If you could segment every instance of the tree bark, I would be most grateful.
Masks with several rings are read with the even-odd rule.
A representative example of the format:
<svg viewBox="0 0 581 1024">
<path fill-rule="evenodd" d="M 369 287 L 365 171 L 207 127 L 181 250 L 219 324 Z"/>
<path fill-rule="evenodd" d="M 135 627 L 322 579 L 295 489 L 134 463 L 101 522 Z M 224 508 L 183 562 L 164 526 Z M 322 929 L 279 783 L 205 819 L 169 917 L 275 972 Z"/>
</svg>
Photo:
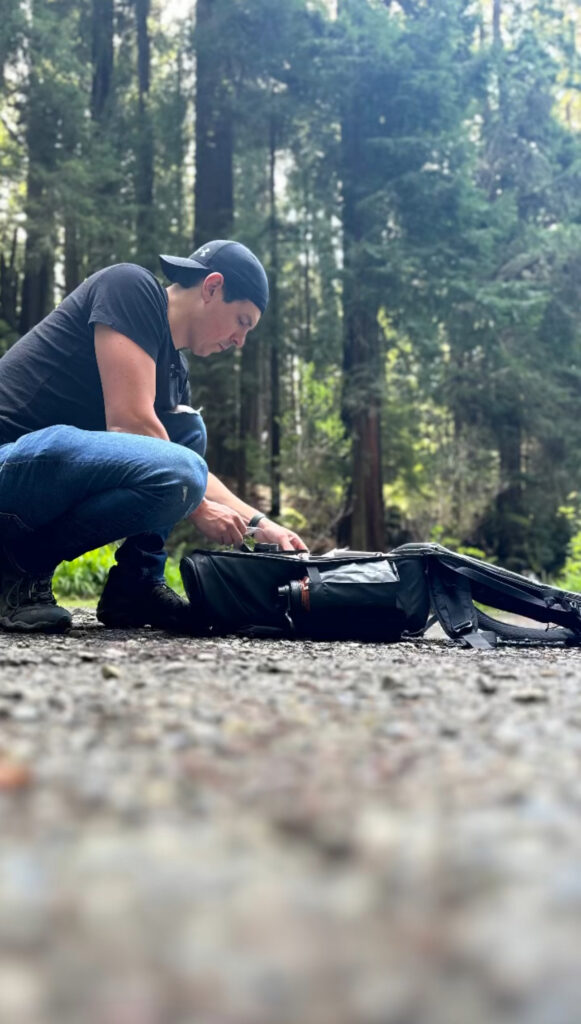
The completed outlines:
<svg viewBox="0 0 581 1024">
<path fill-rule="evenodd" d="M 114 12 L 113 0 L 92 0 L 92 27 L 92 82 L 90 111 L 92 121 L 99 123 L 103 121 L 109 109 L 111 95 L 114 57 L 113 38 L 114 22 L 113 18 Z"/>
<path fill-rule="evenodd" d="M 515 395 L 505 395 L 501 404 L 502 414 L 495 418 L 495 432 L 499 456 L 501 488 L 495 502 L 495 524 L 496 530 L 494 552 L 501 563 L 520 568 L 526 567 L 525 547 L 527 530 L 523 507 L 522 438 L 523 434 L 518 400 Z M 502 0 L 493 0 L 492 23 L 493 50 L 496 58 L 498 93 L 498 109 L 499 131 L 505 132 L 509 117 L 509 101 L 506 87 L 504 61 L 504 46 L 501 27 L 502 11 Z M 511 347 L 511 339 L 507 337 L 506 344 Z M 505 157 L 510 167 L 510 154 Z"/>
<path fill-rule="evenodd" d="M 196 167 L 194 242 L 196 248 L 213 238 L 230 238 L 233 221 L 233 120 L 231 98 L 228 86 L 228 70 L 226 58 L 222 57 L 218 39 L 220 32 L 219 18 L 223 15 L 223 4 L 218 0 L 198 0 L 196 32 L 196 128 L 195 133 Z"/>
<path fill-rule="evenodd" d="M 270 473 L 271 495 L 271 515 L 275 518 L 280 515 L 281 507 L 281 436 L 280 419 L 281 415 L 280 396 L 280 364 L 279 360 L 280 340 L 282 332 L 279 314 L 279 299 L 278 284 L 279 270 L 278 227 L 275 182 L 276 160 L 276 143 L 277 137 L 275 115 L 272 113 L 270 120 L 269 143 L 269 226 L 270 242 L 269 281 L 270 291 L 268 317 L 268 323 L 270 334 L 270 391 L 271 403 L 270 426 Z"/>
<path fill-rule="evenodd" d="M 79 247 L 78 228 L 77 219 L 74 210 L 70 210 L 65 215 L 64 260 L 65 282 L 65 291 L 67 294 L 76 288 L 81 281 L 82 277 L 81 266 L 81 255 Z"/>
<path fill-rule="evenodd" d="M 117 171 L 117 158 L 114 152 L 111 127 L 114 104 L 114 0 L 91 0 L 91 48 L 92 78 L 90 112 L 91 118 L 91 136 L 89 147 L 94 177 L 93 187 L 98 219 L 90 229 L 84 245 L 83 262 L 85 269 L 91 271 L 113 260 L 116 251 L 115 234 L 116 186 L 111 172 L 114 167 Z"/>
<path fill-rule="evenodd" d="M 381 428 L 381 404 L 383 372 L 377 314 L 372 295 L 366 288 L 370 268 L 363 243 L 369 228 L 361 211 L 361 202 L 365 197 L 365 142 L 360 114 L 362 98 L 354 81 L 351 94 L 344 102 L 341 130 L 343 247 L 344 253 L 343 316 L 344 325 L 342 419 L 346 433 L 351 441 L 351 479 L 346 489 L 344 513 L 338 527 L 338 542 L 355 548 L 381 550 L 385 541 L 384 511 L 382 491 Z"/>
<path fill-rule="evenodd" d="M 198 0 L 195 32 L 196 76 L 195 177 L 195 197 L 194 249 L 213 238 L 230 238 L 233 231 L 233 122 L 231 96 L 228 85 L 229 77 L 228 61 L 221 38 L 231 12 L 223 0 Z M 227 357 L 197 361 L 193 384 L 197 400 L 203 405 L 208 431 L 208 461 L 212 471 L 233 482 L 240 473 L 237 456 L 240 428 L 238 390 L 232 353 Z"/>
<path fill-rule="evenodd" d="M 381 550 L 385 542 L 384 510 L 382 488 L 381 429 L 381 395 L 380 390 L 381 372 L 380 347 L 376 317 L 363 307 L 352 304 L 344 309 L 345 327 L 343 418 L 351 439 L 351 482 L 347 494 L 347 515 L 341 527 L 339 542 L 361 550 Z"/>
<path fill-rule="evenodd" d="M 23 335 L 52 309 L 54 298 L 54 255 L 56 244 L 55 199 L 51 187 L 55 169 L 58 114 L 54 108 L 51 99 L 38 75 L 37 69 L 41 62 L 39 37 L 33 33 L 31 40 L 30 67 L 25 117 L 28 166 L 25 210 L 26 244 L 19 330 Z M 32 11 L 33 27 L 38 13 L 35 4 Z"/>
<path fill-rule="evenodd" d="M 496 498 L 495 507 L 496 513 L 495 517 L 496 533 L 494 540 L 494 552 L 501 564 L 522 568 L 526 566 L 525 546 L 527 529 L 523 503 L 522 448 L 522 429 L 517 409 L 512 415 L 505 415 L 497 424 L 497 439 L 500 462 L 500 474 L 501 488 Z"/>
<path fill-rule="evenodd" d="M 260 337 L 253 337 L 250 343 L 245 345 L 242 351 L 240 370 L 240 398 L 238 442 L 236 468 L 237 493 L 244 501 L 249 499 L 249 447 L 254 444 L 258 446 L 260 434 L 260 392 L 259 381 L 262 343 Z"/>
<path fill-rule="evenodd" d="M 153 128 L 149 102 L 150 76 L 150 40 L 147 22 L 150 10 L 150 0 L 134 0 L 137 26 L 138 115 L 137 152 L 137 161 L 135 182 L 136 208 L 137 262 L 153 271 L 157 266 L 157 255 L 155 251 L 154 178 L 154 151 Z"/>
<path fill-rule="evenodd" d="M 18 275 L 16 265 L 17 229 L 14 230 L 8 260 L 3 253 L 0 253 L 0 317 L 15 331 L 18 326 L 17 306 L 18 292 Z"/>
</svg>

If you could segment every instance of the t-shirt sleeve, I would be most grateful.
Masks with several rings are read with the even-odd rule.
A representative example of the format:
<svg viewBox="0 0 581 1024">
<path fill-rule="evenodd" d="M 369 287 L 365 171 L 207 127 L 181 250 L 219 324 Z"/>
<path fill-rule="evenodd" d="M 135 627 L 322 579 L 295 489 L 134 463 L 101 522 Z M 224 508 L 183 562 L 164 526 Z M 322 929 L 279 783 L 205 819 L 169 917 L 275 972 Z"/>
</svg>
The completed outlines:
<svg viewBox="0 0 581 1024">
<path fill-rule="evenodd" d="M 155 360 L 162 346 L 167 328 L 167 315 L 160 287 L 152 276 L 141 267 L 131 264 L 122 264 L 107 268 L 96 280 L 90 297 L 89 324 L 103 324 L 128 337 L 142 348 Z"/>
</svg>

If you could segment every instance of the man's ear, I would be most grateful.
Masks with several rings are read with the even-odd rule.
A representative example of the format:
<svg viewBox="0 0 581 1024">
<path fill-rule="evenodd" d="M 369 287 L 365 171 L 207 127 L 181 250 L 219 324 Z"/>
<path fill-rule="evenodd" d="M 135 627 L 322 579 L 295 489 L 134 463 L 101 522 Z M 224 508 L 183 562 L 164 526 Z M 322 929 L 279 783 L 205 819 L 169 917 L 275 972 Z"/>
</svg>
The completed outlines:
<svg viewBox="0 0 581 1024">
<path fill-rule="evenodd" d="M 209 301 L 222 289 L 224 282 L 224 278 L 222 274 L 218 272 L 213 272 L 205 277 L 202 283 L 202 296 L 205 302 Z"/>
</svg>

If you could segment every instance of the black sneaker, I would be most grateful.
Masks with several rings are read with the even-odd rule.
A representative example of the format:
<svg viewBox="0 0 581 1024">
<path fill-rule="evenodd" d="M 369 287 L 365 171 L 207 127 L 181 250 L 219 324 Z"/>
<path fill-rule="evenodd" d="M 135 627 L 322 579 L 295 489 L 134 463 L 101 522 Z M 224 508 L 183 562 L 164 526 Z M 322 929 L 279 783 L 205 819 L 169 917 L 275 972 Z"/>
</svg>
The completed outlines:
<svg viewBox="0 0 581 1024">
<path fill-rule="evenodd" d="M 8 631 L 58 633 L 68 630 L 72 624 L 72 617 L 69 611 L 57 604 L 52 592 L 52 575 L 45 577 L 35 577 L 24 573 L 16 567 L 6 552 L 0 552 L 0 626 Z"/>
<path fill-rule="evenodd" d="M 147 625 L 173 632 L 192 633 L 192 607 L 164 582 L 152 582 L 142 578 L 137 578 L 121 570 L 119 566 L 113 566 L 109 572 L 108 578 L 97 607 L 97 619 L 107 627 L 128 628 L 135 628 Z"/>
</svg>

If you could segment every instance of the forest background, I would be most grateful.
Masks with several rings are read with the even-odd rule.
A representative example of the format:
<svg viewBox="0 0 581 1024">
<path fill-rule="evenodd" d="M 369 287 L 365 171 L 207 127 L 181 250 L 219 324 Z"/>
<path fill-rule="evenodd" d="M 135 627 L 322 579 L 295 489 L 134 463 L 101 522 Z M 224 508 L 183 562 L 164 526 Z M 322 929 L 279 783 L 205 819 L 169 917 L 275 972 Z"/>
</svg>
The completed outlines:
<svg viewBox="0 0 581 1024">
<path fill-rule="evenodd" d="M 196 0 L 0 0 L 0 349 L 4 351 L 92 271 L 115 262 L 134 261 L 160 275 L 159 252 L 185 255 L 212 237 L 235 237 L 253 248 L 266 265 L 271 285 L 270 308 L 242 351 L 192 363 L 193 400 L 203 407 L 209 431 L 208 463 L 235 491 L 300 531 L 316 549 L 336 543 L 382 550 L 406 540 L 429 538 L 481 553 L 509 567 L 554 579 L 580 550 L 578 491 L 581 479 L 581 71 L 579 55 L 581 12 L 573 0 Z M 175 543 L 192 541 L 178 529 Z"/>
</svg>

